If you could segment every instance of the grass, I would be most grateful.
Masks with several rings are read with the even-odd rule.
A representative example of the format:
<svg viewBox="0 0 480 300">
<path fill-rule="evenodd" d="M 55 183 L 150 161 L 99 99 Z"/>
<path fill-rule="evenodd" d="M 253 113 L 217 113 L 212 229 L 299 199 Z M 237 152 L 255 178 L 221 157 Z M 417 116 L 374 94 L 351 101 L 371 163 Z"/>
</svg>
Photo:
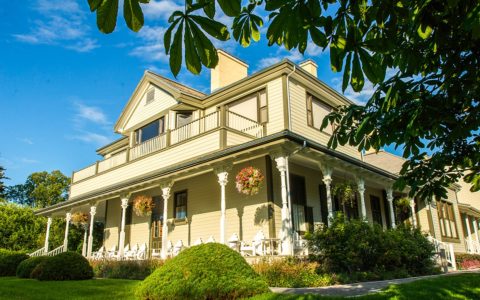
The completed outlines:
<svg viewBox="0 0 480 300">
<path fill-rule="evenodd" d="M 480 274 L 464 274 L 460 275 L 444 276 L 431 279 L 426 279 L 404 284 L 396 285 L 391 285 L 387 288 L 379 293 L 356 297 L 353 299 L 364 300 L 373 300 L 394 299 L 398 300 L 409 299 L 421 300 L 422 299 L 428 300 L 433 299 L 437 300 L 446 299 L 480 299 Z M 314 300 L 319 299 L 323 300 L 336 299 L 346 299 L 339 297 L 323 297 L 316 295 L 291 295 L 271 293 L 257 296 L 250 300 Z"/>
<path fill-rule="evenodd" d="M 134 294 L 135 286 L 140 282 L 134 280 L 104 279 L 77 281 L 46 281 L 42 282 L 29 279 L 20 279 L 13 277 L 0 277 L 0 299 L 44 300 L 69 299 L 75 300 L 80 299 L 135 299 Z M 426 279 L 399 285 L 391 285 L 380 293 L 353 298 L 358 300 L 411 299 L 419 300 L 424 299 L 480 299 L 480 274 L 463 274 L 459 275 L 445 276 L 430 279 Z M 250 300 L 313 300 L 344 299 L 346 298 L 324 297 L 316 295 L 291 295 L 270 293 L 255 297 Z"/>
<path fill-rule="evenodd" d="M 55 300 L 63 300 L 67 299 L 71 300 L 86 299 L 135 299 L 134 294 L 134 288 L 140 282 L 133 280 L 109 279 L 99 279 L 76 281 L 39 281 L 32 279 L 21 279 L 14 277 L 0 277 L 0 299 L 19 300 L 44 300 L 48 299 Z"/>
</svg>

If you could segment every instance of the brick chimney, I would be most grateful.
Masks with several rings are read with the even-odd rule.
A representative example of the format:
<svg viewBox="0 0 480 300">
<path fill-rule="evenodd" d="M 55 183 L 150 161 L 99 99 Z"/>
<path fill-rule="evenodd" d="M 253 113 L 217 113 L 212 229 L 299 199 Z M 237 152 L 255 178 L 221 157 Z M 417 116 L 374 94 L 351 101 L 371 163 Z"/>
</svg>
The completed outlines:
<svg viewBox="0 0 480 300">
<path fill-rule="evenodd" d="M 219 59 L 217 66 L 213 69 L 211 69 L 211 92 L 226 86 L 244 78 L 248 76 L 248 64 L 222 50 L 217 50 L 218 55 Z"/>
<path fill-rule="evenodd" d="M 311 59 L 309 59 L 305 61 L 300 63 L 299 66 L 304 70 L 316 77 L 317 77 L 317 73 L 318 65 Z"/>
</svg>

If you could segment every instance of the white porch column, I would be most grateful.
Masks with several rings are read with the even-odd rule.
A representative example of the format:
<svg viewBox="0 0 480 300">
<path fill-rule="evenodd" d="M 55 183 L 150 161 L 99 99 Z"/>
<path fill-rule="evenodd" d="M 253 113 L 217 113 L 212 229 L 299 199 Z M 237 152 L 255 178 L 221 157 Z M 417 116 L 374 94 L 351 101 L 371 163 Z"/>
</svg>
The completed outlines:
<svg viewBox="0 0 480 300">
<path fill-rule="evenodd" d="M 162 195 L 164 202 L 163 214 L 162 231 L 162 237 L 161 258 L 163 259 L 167 258 L 168 229 L 168 223 L 167 225 L 168 215 L 168 201 L 170 197 L 171 188 L 173 183 L 172 182 L 168 182 L 161 185 Z"/>
<path fill-rule="evenodd" d="M 415 210 L 415 205 L 416 205 L 414 200 L 412 197 L 410 200 L 410 205 L 412 217 L 412 224 L 414 228 L 417 228 L 417 222 Z"/>
<path fill-rule="evenodd" d="M 386 191 L 387 198 L 389 209 L 390 216 L 391 222 L 391 226 L 394 230 L 396 228 L 395 213 L 394 214 L 393 199 L 393 192 L 392 188 L 387 188 Z"/>
<path fill-rule="evenodd" d="M 331 168 L 327 166 L 322 164 L 320 167 L 323 175 L 323 179 L 322 180 L 324 183 L 326 187 L 327 207 L 328 212 L 328 216 L 327 225 L 330 225 L 331 221 L 333 217 L 333 203 L 331 193 L 331 187 L 332 179 L 331 174 L 332 176 L 332 170 Z"/>
<path fill-rule="evenodd" d="M 225 244 L 225 237 L 226 215 L 226 205 L 225 188 L 228 182 L 228 172 L 224 170 L 220 171 L 222 172 L 217 172 L 218 180 L 219 185 L 220 183 L 221 193 L 221 205 L 220 226 L 220 243 Z"/>
<path fill-rule="evenodd" d="M 365 199 L 365 183 L 363 178 L 358 178 L 357 180 L 358 194 L 359 192 L 360 202 L 361 212 L 361 216 L 364 221 L 367 221 L 367 217 Z"/>
<path fill-rule="evenodd" d="M 87 242 L 88 228 L 87 224 L 85 224 L 83 225 L 84 229 L 84 236 L 82 250 L 82 256 L 86 257 L 87 253 Z"/>
<path fill-rule="evenodd" d="M 465 212 L 465 220 L 467 232 L 468 246 L 467 252 L 472 253 L 474 249 L 473 248 L 473 243 L 470 226 L 470 221 L 468 216 Z"/>
<path fill-rule="evenodd" d="M 478 229 L 478 221 L 479 220 L 475 219 L 474 218 L 473 223 L 475 235 L 477 242 L 479 242 L 480 244 L 480 241 Z"/>
<path fill-rule="evenodd" d="M 119 239 L 119 255 L 120 259 L 123 258 L 124 254 L 125 240 L 125 232 L 126 214 L 126 210 L 128 206 L 129 196 L 130 195 L 125 195 L 121 197 L 121 206 L 122 210 L 121 221 L 121 225 Z"/>
<path fill-rule="evenodd" d="M 68 251 L 68 241 L 69 229 L 69 225 L 71 218 L 71 214 L 72 213 L 68 212 L 66 214 L 66 221 L 65 234 L 63 248 L 64 246 L 64 252 Z"/>
<path fill-rule="evenodd" d="M 96 212 L 96 206 L 94 205 L 93 204 L 90 208 L 90 220 L 89 235 L 88 240 L 87 257 L 91 257 L 93 245 L 93 235 L 94 219 Z"/>
<path fill-rule="evenodd" d="M 288 192 L 286 175 L 287 165 L 287 156 L 280 156 L 275 158 L 276 166 L 280 173 L 281 179 L 281 194 L 282 204 L 281 213 L 282 223 L 280 236 L 282 243 L 282 255 L 291 255 L 293 249 L 292 244 L 291 214 L 288 205 Z"/>
<path fill-rule="evenodd" d="M 47 219 L 47 228 L 46 232 L 45 241 L 44 245 L 45 253 L 47 253 L 49 249 L 49 241 L 50 229 L 52 221 L 52 219 L 53 218 L 49 217 Z"/>
</svg>

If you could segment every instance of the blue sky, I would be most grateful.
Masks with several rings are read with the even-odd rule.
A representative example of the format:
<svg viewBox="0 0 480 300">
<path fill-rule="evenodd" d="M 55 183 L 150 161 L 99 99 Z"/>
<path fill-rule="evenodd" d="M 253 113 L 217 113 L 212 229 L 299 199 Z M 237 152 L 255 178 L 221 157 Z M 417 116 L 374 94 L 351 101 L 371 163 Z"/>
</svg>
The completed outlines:
<svg viewBox="0 0 480 300">
<path fill-rule="evenodd" d="M 28 1 L 7 1 L 0 6 L 0 119 L 0 164 L 7 169 L 8 185 L 22 183 L 31 172 L 58 169 L 70 177 L 72 171 L 87 166 L 99 158 L 95 152 L 97 148 L 117 138 L 113 131 L 113 125 L 141 77 L 146 68 L 172 78 L 163 46 L 163 33 L 167 25 L 166 20 L 172 11 L 179 8 L 182 1 L 168 0 L 151 0 L 150 4 L 144 6 L 145 26 L 138 34 L 129 31 L 120 15 L 115 33 L 104 35 L 97 30 L 95 15 L 89 12 L 87 0 L 32 0 Z M 330 71 L 328 55 L 312 45 L 304 56 L 297 52 L 288 52 L 278 47 L 268 47 L 264 35 L 260 42 L 244 49 L 233 41 L 217 45 L 250 64 L 249 74 L 285 58 L 298 62 L 308 58 L 314 59 L 319 66 L 319 78 L 339 91 L 341 76 Z M 177 80 L 208 93 L 209 81 L 209 69 L 204 69 L 199 77 L 182 70 Z M 363 92 L 357 95 L 348 89 L 345 96 L 362 103 L 373 91 L 371 84 L 366 84 Z"/>
</svg>

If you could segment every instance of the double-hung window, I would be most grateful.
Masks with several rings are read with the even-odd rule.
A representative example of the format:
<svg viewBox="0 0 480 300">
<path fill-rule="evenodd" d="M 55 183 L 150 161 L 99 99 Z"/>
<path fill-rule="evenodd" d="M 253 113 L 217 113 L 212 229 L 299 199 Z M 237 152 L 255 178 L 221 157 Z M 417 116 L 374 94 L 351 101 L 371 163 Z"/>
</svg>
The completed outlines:
<svg viewBox="0 0 480 300">
<path fill-rule="evenodd" d="M 174 196 L 174 218 L 177 219 L 185 219 L 187 216 L 187 191 L 183 191 L 179 192 L 176 192 Z"/>
<path fill-rule="evenodd" d="M 307 113 L 307 125 L 316 129 L 320 129 L 323 121 L 326 116 L 332 111 L 332 108 L 317 98 L 307 93 L 307 99 L 306 103 Z M 323 131 L 331 135 L 333 131 L 332 126 L 328 125 Z"/>
<path fill-rule="evenodd" d="M 135 143 L 138 144 L 142 143 L 156 137 L 165 132 L 165 119 L 166 118 L 162 117 L 161 118 L 154 121 L 140 128 L 135 131 Z"/>
<path fill-rule="evenodd" d="M 266 90 L 262 89 L 243 98 L 232 103 L 228 104 L 228 110 L 238 115 L 242 116 L 259 123 L 263 124 L 268 122 L 268 104 Z"/>
<path fill-rule="evenodd" d="M 453 204 L 445 201 L 437 201 L 437 209 L 439 220 L 442 237 L 448 238 L 452 238 L 456 239 L 458 238 L 458 234 L 455 219 L 454 213 Z"/>
</svg>

